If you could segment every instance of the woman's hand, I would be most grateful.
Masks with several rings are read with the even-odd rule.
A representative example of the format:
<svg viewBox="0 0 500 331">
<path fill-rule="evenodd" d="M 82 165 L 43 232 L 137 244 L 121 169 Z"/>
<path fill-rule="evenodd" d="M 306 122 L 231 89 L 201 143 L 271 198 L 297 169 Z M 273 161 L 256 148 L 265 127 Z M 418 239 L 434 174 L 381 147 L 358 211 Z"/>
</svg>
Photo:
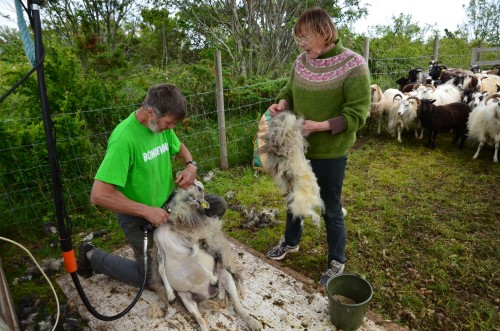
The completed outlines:
<svg viewBox="0 0 500 331">
<path fill-rule="evenodd" d="M 302 127 L 302 134 L 307 137 L 310 133 L 322 131 L 326 131 L 330 130 L 330 125 L 328 121 L 318 122 L 309 120 L 305 120 Z"/>
<path fill-rule="evenodd" d="M 289 105 L 287 101 L 283 99 L 281 99 L 278 104 L 272 104 L 269 108 L 270 113 L 271 117 L 275 117 L 277 114 L 281 112 L 289 109 Z"/>
</svg>

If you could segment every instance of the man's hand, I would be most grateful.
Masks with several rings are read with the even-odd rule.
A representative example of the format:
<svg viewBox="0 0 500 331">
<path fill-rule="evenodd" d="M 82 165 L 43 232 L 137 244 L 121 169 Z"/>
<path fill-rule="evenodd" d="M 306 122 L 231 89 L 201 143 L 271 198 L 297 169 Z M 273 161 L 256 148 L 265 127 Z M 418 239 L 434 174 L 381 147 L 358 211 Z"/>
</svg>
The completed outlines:
<svg viewBox="0 0 500 331">
<path fill-rule="evenodd" d="M 157 227 L 167 222 L 169 218 L 169 215 L 164 209 L 155 207 L 149 207 L 147 211 L 144 216 L 146 220 L 152 224 L 153 226 Z"/>
<path fill-rule="evenodd" d="M 175 184 L 181 188 L 183 189 L 187 189 L 191 187 L 193 185 L 196 178 L 196 166 L 192 165 L 193 164 L 188 164 L 184 170 L 178 173 L 178 174 L 175 180 Z"/>
</svg>

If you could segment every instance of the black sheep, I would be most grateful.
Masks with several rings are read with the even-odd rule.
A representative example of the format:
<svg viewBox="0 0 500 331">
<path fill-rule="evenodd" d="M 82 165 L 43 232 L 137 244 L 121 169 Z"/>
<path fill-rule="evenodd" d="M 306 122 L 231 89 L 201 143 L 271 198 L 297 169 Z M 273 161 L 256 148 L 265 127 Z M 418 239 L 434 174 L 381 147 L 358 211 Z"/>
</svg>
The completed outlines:
<svg viewBox="0 0 500 331">
<path fill-rule="evenodd" d="M 428 146 L 434 149 L 437 134 L 442 131 L 454 130 L 455 134 L 453 141 L 454 145 L 457 142 L 459 137 L 461 137 L 459 148 L 463 148 L 466 137 L 467 125 L 468 117 L 471 110 L 469 105 L 461 102 L 456 102 L 438 106 L 434 105 L 435 99 L 422 99 L 418 117 L 423 127 L 430 131 L 428 142 Z"/>
</svg>

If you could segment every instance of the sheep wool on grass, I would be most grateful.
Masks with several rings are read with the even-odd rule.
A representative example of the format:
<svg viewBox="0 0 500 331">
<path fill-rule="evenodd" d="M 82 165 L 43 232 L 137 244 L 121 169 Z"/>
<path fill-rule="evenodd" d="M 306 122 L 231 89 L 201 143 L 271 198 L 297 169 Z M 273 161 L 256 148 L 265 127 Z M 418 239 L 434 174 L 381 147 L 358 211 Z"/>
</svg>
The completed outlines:
<svg viewBox="0 0 500 331">
<path fill-rule="evenodd" d="M 315 212 L 315 208 L 324 209 L 324 204 L 320 196 L 320 189 L 317 183 L 317 179 L 313 171 L 309 162 L 305 157 L 305 153 L 307 146 L 307 142 L 302 133 L 303 118 L 297 118 L 291 111 L 283 111 L 271 119 L 268 126 L 268 133 L 263 136 L 264 144 L 261 148 L 262 152 L 267 154 L 266 170 L 273 178 L 278 185 L 282 193 L 287 195 L 287 201 L 290 212 L 297 218 L 311 216 L 316 225 L 320 226 L 320 216 Z"/>
</svg>

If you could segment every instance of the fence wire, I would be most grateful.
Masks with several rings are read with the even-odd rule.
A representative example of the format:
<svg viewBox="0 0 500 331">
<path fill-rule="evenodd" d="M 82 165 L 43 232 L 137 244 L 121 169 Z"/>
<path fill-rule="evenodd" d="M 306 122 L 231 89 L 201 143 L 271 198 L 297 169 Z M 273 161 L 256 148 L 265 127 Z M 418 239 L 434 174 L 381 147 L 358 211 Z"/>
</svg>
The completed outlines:
<svg viewBox="0 0 500 331">
<path fill-rule="evenodd" d="M 54 210 L 52 196 L 52 185 L 41 116 L 25 118 L 15 115 L 0 120 L 0 213 L 0 230 L 7 227 L 38 223 L 54 219 Z M 54 127 L 65 202 L 68 214 L 83 214 L 93 208 L 88 201 L 94 175 L 104 156 L 109 135 L 115 126 L 132 112 L 138 108 L 138 103 L 119 106 L 62 113 L 53 116 Z M 286 78 L 274 81 L 224 90 L 224 104 L 227 148 L 229 165 L 251 164 L 253 153 L 253 145 L 259 119 L 273 101 L 276 95 L 286 82 Z M 202 173 L 219 166 L 220 162 L 219 137 L 215 90 L 186 96 L 188 103 L 188 118 L 176 126 L 175 130 L 180 139 L 184 142 L 200 165 L 198 172 Z M 369 64 L 372 82 L 378 84 L 384 89 L 398 87 L 395 82 L 398 78 L 407 76 L 410 67 L 427 67 L 432 55 L 405 58 L 369 58 Z M 459 67 L 467 69 L 470 62 L 470 54 L 443 55 L 439 61 L 451 67 Z M 174 162 L 174 172 L 183 166 Z M 17 131 L 14 135 L 13 130 L 22 130 L 21 134 Z"/>
</svg>

